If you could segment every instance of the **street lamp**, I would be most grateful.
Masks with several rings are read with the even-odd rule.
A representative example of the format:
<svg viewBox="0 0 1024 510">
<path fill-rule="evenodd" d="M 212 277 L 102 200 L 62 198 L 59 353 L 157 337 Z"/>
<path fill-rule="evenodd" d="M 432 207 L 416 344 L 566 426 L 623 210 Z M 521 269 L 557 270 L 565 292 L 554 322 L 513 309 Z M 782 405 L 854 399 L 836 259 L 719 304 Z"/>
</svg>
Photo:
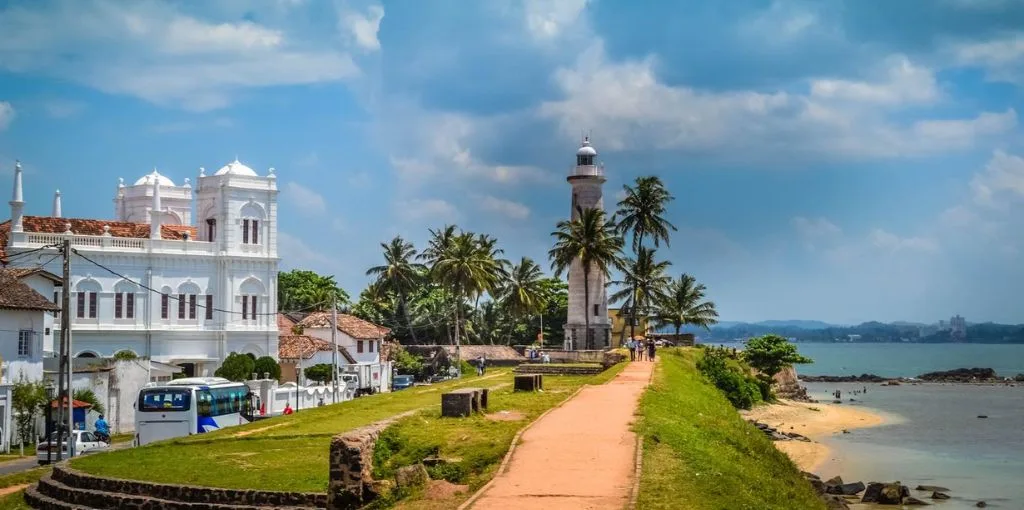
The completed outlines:
<svg viewBox="0 0 1024 510">
<path fill-rule="evenodd" d="M 47 450 L 47 464 L 52 463 L 52 440 L 54 435 L 52 429 L 52 415 L 53 401 L 55 394 L 55 388 L 52 380 L 46 380 L 44 388 L 47 396 L 45 425 L 44 429 L 45 437 L 48 445 Z"/>
</svg>

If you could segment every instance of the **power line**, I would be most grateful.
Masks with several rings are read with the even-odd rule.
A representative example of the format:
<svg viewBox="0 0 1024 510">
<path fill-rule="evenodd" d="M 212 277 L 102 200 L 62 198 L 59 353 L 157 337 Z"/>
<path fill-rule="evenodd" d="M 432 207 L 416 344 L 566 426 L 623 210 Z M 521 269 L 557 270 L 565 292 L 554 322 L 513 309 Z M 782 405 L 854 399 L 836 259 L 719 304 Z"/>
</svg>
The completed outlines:
<svg viewBox="0 0 1024 510">
<path fill-rule="evenodd" d="M 11 262 L 22 259 L 29 255 L 48 249 L 53 248 L 59 248 L 59 244 L 49 244 L 41 247 L 26 251 L 17 253 L 0 260 L 4 266 L 9 265 Z"/>
</svg>

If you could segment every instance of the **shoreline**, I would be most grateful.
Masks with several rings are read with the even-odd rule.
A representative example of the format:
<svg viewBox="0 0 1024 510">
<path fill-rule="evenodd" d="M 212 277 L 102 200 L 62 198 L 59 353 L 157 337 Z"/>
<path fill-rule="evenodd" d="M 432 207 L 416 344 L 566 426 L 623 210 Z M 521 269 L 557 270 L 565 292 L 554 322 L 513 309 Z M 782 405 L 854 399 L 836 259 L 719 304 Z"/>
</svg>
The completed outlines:
<svg viewBox="0 0 1024 510">
<path fill-rule="evenodd" d="M 775 403 L 760 406 L 739 412 L 744 419 L 759 421 L 785 432 L 795 432 L 805 436 L 812 441 L 774 441 L 775 446 L 781 451 L 787 454 L 800 470 L 812 473 L 830 460 L 838 461 L 841 465 L 842 459 L 828 459 L 833 450 L 822 441 L 826 439 L 849 430 L 879 426 L 889 422 L 889 418 L 877 412 L 859 407 L 845 406 L 840 404 L 812 403 L 781 399 Z"/>
</svg>

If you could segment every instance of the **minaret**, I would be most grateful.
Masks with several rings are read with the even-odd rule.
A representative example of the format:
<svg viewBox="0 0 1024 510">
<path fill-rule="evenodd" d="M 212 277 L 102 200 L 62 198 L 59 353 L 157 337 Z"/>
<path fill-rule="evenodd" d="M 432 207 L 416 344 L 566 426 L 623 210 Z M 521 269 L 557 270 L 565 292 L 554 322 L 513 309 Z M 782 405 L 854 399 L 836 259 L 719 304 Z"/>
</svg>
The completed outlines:
<svg viewBox="0 0 1024 510">
<path fill-rule="evenodd" d="M 154 177 L 153 184 L 152 207 L 150 213 L 151 217 L 150 226 L 150 239 L 161 239 L 161 219 L 162 211 L 160 191 L 160 183 L 158 178 Z"/>
<path fill-rule="evenodd" d="M 610 347 L 610 322 L 607 309 L 606 277 L 593 267 L 589 273 L 589 285 L 585 285 L 583 266 L 578 260 L 570 266 L 568 276 L 568 315 L 565 327 L 565 347 L 572 350 L 589 349 L 602 349 Z M 567 178 L 572 188 L 571 219 L 578 218 L 580 209 L 603 208 L 603 192 L 602 187 L 605 181 L 603 165 L 598 165 L 596 161 L 597 151 L 590 145 L 589 138 L 585 138 L 576 154 L 576 166 Z M 587 318 L 584 314 L 589 314 L 589 321 L 592 338 L 588 343 L 586 331 Z M 587 305 L 586 294 L 589 287 L 589 309 L 585 309 Z"/>
<path fill-rule="evenodd" d="M 61 194 L 60 189 L 56 190 L 54 195 L 53 204 L 52 217 L 56 217 L 58 218 L 62 217 Z"/>
<path fill-rule="evenodd" d="M 19 160 L 15 164 L 14 183 L 12 199 L 9 203 L 11 211 L 11 221 L 12 225 L 11 232 L 23 232 L 23 210 L 24 206 L 22 180 L 22 168 Z"/>
</svg>

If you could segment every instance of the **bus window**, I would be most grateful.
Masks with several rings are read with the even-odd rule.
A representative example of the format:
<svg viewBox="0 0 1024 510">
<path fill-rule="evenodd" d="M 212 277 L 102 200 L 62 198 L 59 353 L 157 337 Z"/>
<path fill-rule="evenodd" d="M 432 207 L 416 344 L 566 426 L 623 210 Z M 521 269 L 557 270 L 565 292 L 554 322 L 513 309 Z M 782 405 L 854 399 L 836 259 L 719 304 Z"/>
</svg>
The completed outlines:
<svg viewBox="0 0 1024 510">
<path fill-rule="evenodd" d="M 197 394 L 197 415 L 207 417 L 212 416 L 212 397 L 208 391 L 199 391 Z"/>
<path fill-rule="evenodd" d="M 145 389 L 140 392 L 138 410 L 142 412 L 181 411 L 185 411 L 190 409 L 190 390 L 184 389 Z"/>
</svg>

